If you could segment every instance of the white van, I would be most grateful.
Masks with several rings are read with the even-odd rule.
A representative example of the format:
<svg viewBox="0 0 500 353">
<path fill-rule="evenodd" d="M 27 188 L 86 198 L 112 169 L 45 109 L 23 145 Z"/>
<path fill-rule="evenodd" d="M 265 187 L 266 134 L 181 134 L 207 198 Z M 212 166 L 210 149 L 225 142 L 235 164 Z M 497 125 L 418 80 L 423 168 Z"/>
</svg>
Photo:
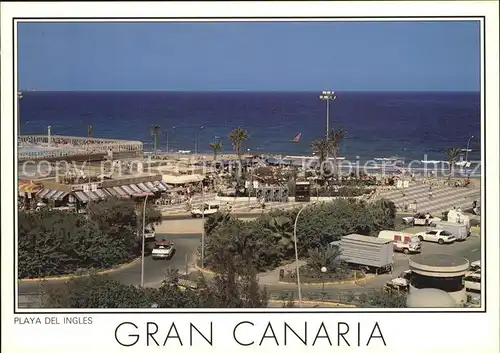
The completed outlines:
<svg viewBox="0 0 500 353">
<path fill-rule="evenodd" d="M 383 230 L 379 232 L 378 238 L 384 239 L 388 239 L 393 241 L 393 247 L 394 251 L 402 252 L 406 254 L 413 253 L 417 253 L 421 252 L 421 242 L 418 237 L 413 234 L 409 233 L 405 233 L 393 230 Z"/>
<path fill-rule="evenodd" d="M 191 214 L 193 218 L 201 218 L 202 216 L 207 217 L 216 213 L 220 210 L 221 206 L 219 202 L 214 201 L 216 202 L 211 201 L 206 203 L 199 208 L 195 208 L 191 210 Z"/>
</svg>

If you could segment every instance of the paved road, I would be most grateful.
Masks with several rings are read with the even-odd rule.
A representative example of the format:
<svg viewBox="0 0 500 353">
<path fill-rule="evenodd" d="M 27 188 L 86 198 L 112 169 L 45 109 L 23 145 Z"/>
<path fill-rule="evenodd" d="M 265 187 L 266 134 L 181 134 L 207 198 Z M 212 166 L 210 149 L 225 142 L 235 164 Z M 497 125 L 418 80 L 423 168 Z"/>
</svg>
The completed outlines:
<svg viewBox="0 0 500 353">
<path fill-rule="evenodd" d="M 200 243 L 200 234 L 190 234 L 166 235 L 158 234 L 158 238 L 164 236 L 175 241 L 177 251 L 171 260 L 165 260 L 153 261 L 150 256 L 145 258 L 145 286 L 158 286 L 164 278 L 165 270 L 172 268 L 184 272 L 186 268 L 186 258 L 189 265 L 195 261 L 196 250 Z M 453 254 L 464 257 L 472 261 L 481 259 L 480 238 L 473 235 L 464 242 L 458 242 L 447 245 L 441 245 L 434 243 L 423 242 L 423 253 L 430 254 Z M 326 286 L 324 292 L 331 296 L 336 296 L 349 291 L 360 293 L 379 288 L 392 277 L 389 273 L 370 280 L 365 285 L 350 284 L 331 286 Z M 109 274 L 110 277 L 126 284 L 140 284 L 141 263 L 139 261 L 136 265 L 121 271 Z M 25 282 L 18 285 L 20 307 L 26 307 L 27 303 L 34 301 L 30 295 L 39 291 L 39 282 Z M 296 292 L 296 284 L 273 284 L 266 287 L 272 298 L 278 298 L 284 294 Z M 394 276 L 398 275 L 408 268 L 408 258 L 412 255 L 407 255 L 396 253 Z M 313 286 L 303 285 L 302 291 L 304 299 L 313 296 L 317 298 L 321 296 L 323 292 L 322 286 Z M 415 228 L 411 230 L 415 232 L 422 229 Z M 53 283 L 61 283 L 57 281 Z"/>
<path fill-rule="evenodd" d="M 351 291 L 355 293 L 361 293 L 381 288 L 384 284 L 393 277 L 397 277 L 400 273 L 409 268 L 408 259 L 412 256 L 399 253 L 395 254 L 395 267 L 393 275 L 389 274 L 380 275 L 373 279 L 370 279 L 367 283 L 362 285 L 352 284 L 348 284 L 333 286 L 325 286 L 324 291 L 329 296 L 336 296 Z M 435 243 L 424 242 L 422 248 L 422 253 L 429 254 L 445 254 L 461 256 L 473 261 L 481 259 L 480 238 L 472 236 L 463 242 L 456 242 L 452 244 L 442 245 Z M 296 294 L 296 284 L 277 284 L 275 285 L 267 285 L 268 292 L 275 298 L 277 298 L 284 294 L 291 293 Z M 304 299 L 311 296 L 319 297 L 323 294 L 323 289 L 321 285 L 313 285 L 302 284 L 302 294 Z"/>
<path fill-rule="evenodd" d="M 191 215 L 186 213 L 187 214 L 174 214 L 168 215 L 164 214 L 162 217 L 163 220 L 190 220 L 194 219 Z M 232 215 L 238 218 L 254 218 L 260 215 L 262 213 L 260 212 L 246 212 L 244 213 L 232 212 Z"/>
<path fill-rule="evenodd" d="M 185 272 L 186 266 L 186 258 L 188 264 L 195 262 L 196 250 L 200 242 L 200 234 L 189 234 L 169 235 L 157 234 L 157 238 L 165 237 L 173 240 L 176 247 L 176 252 L 171 260 L 159 260 L 155 261 L 149 256 L 145 257 L 144 270 L 144 286 L 158 286 L 164 278 L 165 271 L 170 268 L 177 269 L 181 272 Z M 108 274 L 110 278 L 117 280 L 125 284 L 139 284 L 141 275 L 141 262 L 139 261 L 133 266 L 117 272 Z M 39 292 L 40 282 L 23 282 L 18 285 L 19 303 L 22 304 L 31 301 L 30 295 Z M 48 283 L 61 283 L 61 281 L 54 281 Z"/>
</svg>

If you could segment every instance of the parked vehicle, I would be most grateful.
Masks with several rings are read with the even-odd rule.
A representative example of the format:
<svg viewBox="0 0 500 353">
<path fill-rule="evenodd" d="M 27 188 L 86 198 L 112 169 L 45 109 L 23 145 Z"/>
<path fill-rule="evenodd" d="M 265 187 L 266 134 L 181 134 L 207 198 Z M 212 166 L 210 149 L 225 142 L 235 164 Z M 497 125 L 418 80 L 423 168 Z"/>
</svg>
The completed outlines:
<svg viewBox="0 0 500 353">
<path fill-rule="evenodd" d="M 451 243 L 455 242 L 456 239 L 454 235 L 450 232 L 445 230 L 437 229 L 433 229 L 435 230 L 429 230 L 425 232 L 421 232 L 416 234 L 417 237 L 422 241 L 436 242 L 440 244 Z"/>
<path fill-rule="evenodd" d="M 209 203 L 205 203 L 202 207 L 193 209 L 191 210 L 191 214 L 193 218 L 200 218 L 203 216 L 208 216 L 212 215 L 216 213 L 220 210 L 220 203 L 216 202 L 207 202 Z"/>
<path fill-rule="evenodd" d="M 171 259 L 175 252 L 175 250 L 174 243 L 167 240 L 161 240 L 156 242 L 152 251 L 152 255 L 151 255 L 153 260 L 162 259 Z"/>
<path fill-rule="evenodd" d="M 340 260 L 344 262 L 351 267 L 358 268 L 365 272 L 373 272 L 377 274 L 392 271 L 394 259 L 393 254 L 393 241 L 389 239 L 384 239 L 356 234 L 342 236 L 340 243 Z"/>
<path fill-rule="evenodd" d="M 400 232 L 392 230 L 383 230 L 379 232 L 378 238 L 383 239 L 388 239 L 393 241 L 393 250 L 396 252 L 402 252 L 405 254 L 413 253 L 417 253 L 421 252 L 421 242 L 419 238 L 413 234 Z"/>
<path fill-rule="evenodd" d="M 386 283 L 383 288 L 383 291 L 387 293 L 394 292 L 408 292 L 409 290 L 409 281 L 405 279 L 401 278 L 394 278 Z"/>
<path fill-rule="evenodd" d="M 411 217 L 403 217 L 403 223 L 412 226 L 427 226 L 434 222 L 440 221 L 441 219 L 437 217 L 435 217 L 428 213 L 424 214 L 425 213 L 417 213 L 417 214 Z"/>
<path fill-rule="evenodd" d="M 467 225 L 459 223 L 446 222 L 444 221 L 438 221 L 440 222 L 433 223 L 433 225 L 432 226 L 438 229 L 442 229 L 447 231 L 453 234 L 458 241 L 465 241 L 470 234 L 470 227 L 467 227 Z"/>
<path fill-rule="evenodd" d="M 147 242 L 148 241 L 154 241 L 156 236 L 154 227 L 146 227 L 145 231 L 144 236 Z"/>
<path fill-rule="evenodd" d="M 471 225 L 470 224 L 470 217 L 462 213 L 460 209 L 459 210 L 451 209 L 447 214 L 447 220 L 448 222 L 462 224 L 466 226 L 469 233 L 470 234 Z"/>
<path fill-rule="evenodd" d="M 481 268 L 481 260 L 478 260 L 474 261 L 470 263 L 471 269 L 471 270 L 475 269 L 473 270 L 480 270 Z"/>
</svg>

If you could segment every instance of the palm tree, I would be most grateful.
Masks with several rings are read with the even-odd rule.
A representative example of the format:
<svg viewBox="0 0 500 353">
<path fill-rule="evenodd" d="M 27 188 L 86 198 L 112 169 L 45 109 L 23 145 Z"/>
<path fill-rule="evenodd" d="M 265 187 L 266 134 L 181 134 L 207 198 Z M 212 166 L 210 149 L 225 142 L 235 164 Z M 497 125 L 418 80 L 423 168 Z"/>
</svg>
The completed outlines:
<svg viewBox="0 0 500 353">
<path fill-rule="evenodd" d="M 222 226 L 229 224 L 229 223 L 232 219 L 230 212 L 226 211 L 219 211 L 214 214 L 209 216 L 205 221 L 204 227 L 205 231 L 205 234 L 208 236 L 212 234 L 218 229 Z"/>
<path fill-rule="evenodd" d="M 222 150 L 222 143 L 220 141 L 216 141 L 211 143 L 210 142 L 209 147 L 213 150 L 214 156 L 214 162 L 217 158 L 217 154 Z"/>
<path fill-rule="evenodd" d="M 325 268 L 331 269 L 334 262 L 339 259 L 340 251 L 339 247 L 333 246 L 324 246 L 324 247 L 312 249 L 308 250 L 308 256 L 307 263 L 309 267 L 320 272 L 322 267 L 327 267 Z"/>
<path fill-rule="evenodd" d="M 154 150 L 156 151 L 158 148 L 158 142 L 159 136 L 161 132 L 161 127 L 158 125 L 153 124 L 153 125 L 150 126 L 150 134 L 152 138 L 153 136 Z"/>
<path fill-rule="evenodd" d="M 248 135 L 247 131 L 239 127 L 235 128 L 237 129 L 232 130 L 228 136 L 229 142 L 230 140 L 238 156 L 238 158 L 241 162 L 242 147 L 242 143 L 248 139 Z"/>
<path fill-rule="evenodd" d="M 266 215 L 267 224 L 266 231 L 271 234 L 272 234 L 281 248 L 282 249 L 281 254 L 283 257 L 287 257 L 289 252 L 291 252 L 294 248 L 294 239 L 293 231 L 294 227 L 293 220 L 289 217 L 282 215 L 270 216 L 272 215 Z"/>
<path fill-rule="evenodd" d="M 328 139 L 329 151 L 334 159 L 334 168 L 337 173 L 337 167 L 338 167 L 337 163 L 338 161 L 337 160 L 338 154 L 340 150 L 341 144 L 346 137 L 347 135 L 347 131 L 343 128 L 340 128 L 336 129 L 332 129 L 330 133 L 329 134 Z"/>
<path fill-rule="evenodd" d="M 444 153 L 448 162 L 449 162 L 450 166 L 450 174 L 448 178 L 449 180 L 454 174 L 454 170 L 456 162 L 457 159 L 460 154 L 460 149 L 456 148 L 449 148 L 444 151 Z"/>
<path fill-rule="evenodd" d="M 329 149 L 329 144 L 325 137 L 322 139 L 318 139 L 312 142 L 311 147 L 314 153 L 318 156 L 319 168 L 321 169 L 327 157 Z"/>
</svg>

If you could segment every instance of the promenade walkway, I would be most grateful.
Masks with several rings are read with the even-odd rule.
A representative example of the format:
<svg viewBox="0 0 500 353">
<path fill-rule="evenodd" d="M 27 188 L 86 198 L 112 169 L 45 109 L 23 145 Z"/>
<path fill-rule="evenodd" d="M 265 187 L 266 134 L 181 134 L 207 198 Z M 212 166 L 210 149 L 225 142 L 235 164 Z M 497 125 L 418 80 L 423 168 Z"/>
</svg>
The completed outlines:
<svg viewBox="0 0 500 353">
<path fill-rule="evenodd" d="M 248 200 L 242 200 L 230 201 L 228 203 L 234 213 L 244 212 L 250 212 L 258 214 L 262 211 L 259 203 L 253 200 L 249 204 Z M 163 206 L 159 206 L 159 210 L 164 214 L 173 215 L 185 215 L 189 213 L 187 210 L 186 203 L 175 204 Z M 277 208 L 282 209 L 291 209 L 295 207 L 302 206 L 304 202 L 268 202 L 266 205 L 266 210 Z M 192 197 L 192 206 L 196 208 L 202 206 L 202 196 L 197 194 L 196 196 Z M 212 193 L 213 194 L 206 194 L 204 198 L 205 202 L 212 201 L 216 201 L 216 195 Z M 227 201 L 218 201 L 221 205 L 225 207 Z"/>
<path fill-rule="evenodd" d="M 401 189 L 396 189 L 379 193 L 376 199 L 384 198 L 393 201 L 397 207 L 402 208 L 404 204 L 414 204 L 416 200 L 417 212 L 428 212 L 438 214 L 449 210 L 453 207 L 465 209 L 471 207 L 474 200 L 480 201 L 481 193 L 479 187 L 472 187 L 466 188 L 462 187 L 440 186 L 432 186 L 432 198 L 429 198 L 429 184 L 411 184 L 409 188 Z"/>
</svg>

